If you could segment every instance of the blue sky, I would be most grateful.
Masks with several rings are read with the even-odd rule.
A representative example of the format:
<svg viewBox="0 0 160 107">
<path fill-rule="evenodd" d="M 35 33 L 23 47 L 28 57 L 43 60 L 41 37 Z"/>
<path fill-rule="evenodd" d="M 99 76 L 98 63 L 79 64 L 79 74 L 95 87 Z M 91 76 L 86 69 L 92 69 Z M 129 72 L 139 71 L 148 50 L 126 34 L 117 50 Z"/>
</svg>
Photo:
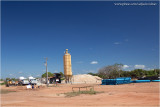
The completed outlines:
<svg viewBox="0 0 160 107">
<path fill-rule="evenodd" d="M 154 6 L 117 6 L 113 4 L 116 3 L 111 1 L 103 2 L 34 2 L 1 2 L 1 12 L 2 28 L 1 40 L 2 64 L 2 78 L 7 77 L 15 77 L 24 76 L 26 77 L 31 75 L 36 77 L 46 72 L 44 64 L 45 60 L 44 57 L 48 57 L 48 72 L 63 72 L 63 57 L 65 49 L 68 49 L 72 56 L 72 66 L 73 74 L 81 74 L 91 72 L 97 72 L 99 68 L 116 63 L 121 63 L 125 65 L 123 69 L 130 70 L 135 68 L 152 69 L 158 67 L 159 53 L 158 54 L 159 30 L 159 14 L 158 4 Z"/>
</svg>

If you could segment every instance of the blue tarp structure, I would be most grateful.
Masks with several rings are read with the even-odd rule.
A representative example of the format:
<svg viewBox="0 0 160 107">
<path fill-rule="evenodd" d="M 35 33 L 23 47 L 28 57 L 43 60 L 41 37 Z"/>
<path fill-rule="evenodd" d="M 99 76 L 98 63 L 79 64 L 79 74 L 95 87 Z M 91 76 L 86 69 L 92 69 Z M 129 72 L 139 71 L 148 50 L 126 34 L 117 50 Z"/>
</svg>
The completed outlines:
<svg viewBox="0 0 160 107">
<path fill-rule="evenodd" d="M 126 84 L 130 83 L 131 78 L 129 77 L 120 77 L 122 78 L 110 79 L 103 79 L 102 81 L 102 85 L 113 85 L 122 84 Z"/>
<path fill-rule="evenodd" d="M 135 81 L 130 81 L 130 83 L 138 83 L 147 82 L 151 82 L 151 80 L 133 80 Z"/>
<path fill-rule="evenodd" d="M 116 85 L 115 82 L 116 84 L 116 79 L 103 79 L 102 81 L 102 85 Z"/>
<path fill-rule="evenodd" d="M 152 82 L 160 82 L 160 80 L 152 80 Z"/>
<path fill-rule="evenodd" d="M 134 83 L 138 83 L 151 82 L 160 82 L 160 80 L 135 80 L 131 81 L 131 77 L 119 77 L 121 78 L 111 79 L 103 79 L 102 81 L 102 85 L 112 85 L 125 84 Z"/>
</svg>

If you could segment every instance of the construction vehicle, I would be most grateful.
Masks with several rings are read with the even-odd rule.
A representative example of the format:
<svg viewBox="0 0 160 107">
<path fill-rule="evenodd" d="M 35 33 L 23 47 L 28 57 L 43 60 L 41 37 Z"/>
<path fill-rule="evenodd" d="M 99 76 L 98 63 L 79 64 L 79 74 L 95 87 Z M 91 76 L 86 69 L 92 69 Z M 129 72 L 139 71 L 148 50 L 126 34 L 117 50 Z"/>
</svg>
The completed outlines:
<svg viewBox="0 0 160 107">
<path fill-rule="evenodd" d="M 6 87 L 13 86 L 17 86 L 18 85 L 18 81 L 15 81 L 11 79 L 6 79 Z"/>
</svg>

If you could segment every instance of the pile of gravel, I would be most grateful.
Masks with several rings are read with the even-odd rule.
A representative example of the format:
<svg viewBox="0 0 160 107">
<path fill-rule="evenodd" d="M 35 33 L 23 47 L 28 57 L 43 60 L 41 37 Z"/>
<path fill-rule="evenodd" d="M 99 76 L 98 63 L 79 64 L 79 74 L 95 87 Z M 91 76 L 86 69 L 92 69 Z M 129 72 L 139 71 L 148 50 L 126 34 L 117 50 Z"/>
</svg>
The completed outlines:
<svg viewBox="0 0 160 107">
<path fill-rule="evenodd" d="M 81 74 L 77 75 L 73 75 L 72 80 L 73 85 L 74 84 L 78 83 L 76 84 L 81 83 L 87 83 L 96 84 L 100 84 L 102 79 L 101 78 L 97 76 L 93 76 L 88 74 Z"/>
</svg>

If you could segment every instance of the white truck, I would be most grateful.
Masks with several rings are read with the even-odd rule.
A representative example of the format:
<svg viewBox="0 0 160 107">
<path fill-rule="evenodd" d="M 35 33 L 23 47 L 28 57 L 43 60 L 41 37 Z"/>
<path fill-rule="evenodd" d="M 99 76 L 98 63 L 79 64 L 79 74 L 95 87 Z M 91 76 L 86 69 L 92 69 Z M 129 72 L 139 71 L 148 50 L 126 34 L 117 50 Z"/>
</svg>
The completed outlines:
<svg viewBox="0 0 160 107">
<path fill-rule="evenodd" d="M 31 76 L 27 79 L 29 79 L 30 84 L 34 85 L 35 84 L 36 85 L 38 81 L 37 80 L 37 79 Z"/>
<path fill-rule="evenodd" d="M 28 79 L 27 79 L 23 77 L 19 77 L 19 81 L 18 84 L 21 85 L 28 85 L 29 83 Z"/>
</svg>

